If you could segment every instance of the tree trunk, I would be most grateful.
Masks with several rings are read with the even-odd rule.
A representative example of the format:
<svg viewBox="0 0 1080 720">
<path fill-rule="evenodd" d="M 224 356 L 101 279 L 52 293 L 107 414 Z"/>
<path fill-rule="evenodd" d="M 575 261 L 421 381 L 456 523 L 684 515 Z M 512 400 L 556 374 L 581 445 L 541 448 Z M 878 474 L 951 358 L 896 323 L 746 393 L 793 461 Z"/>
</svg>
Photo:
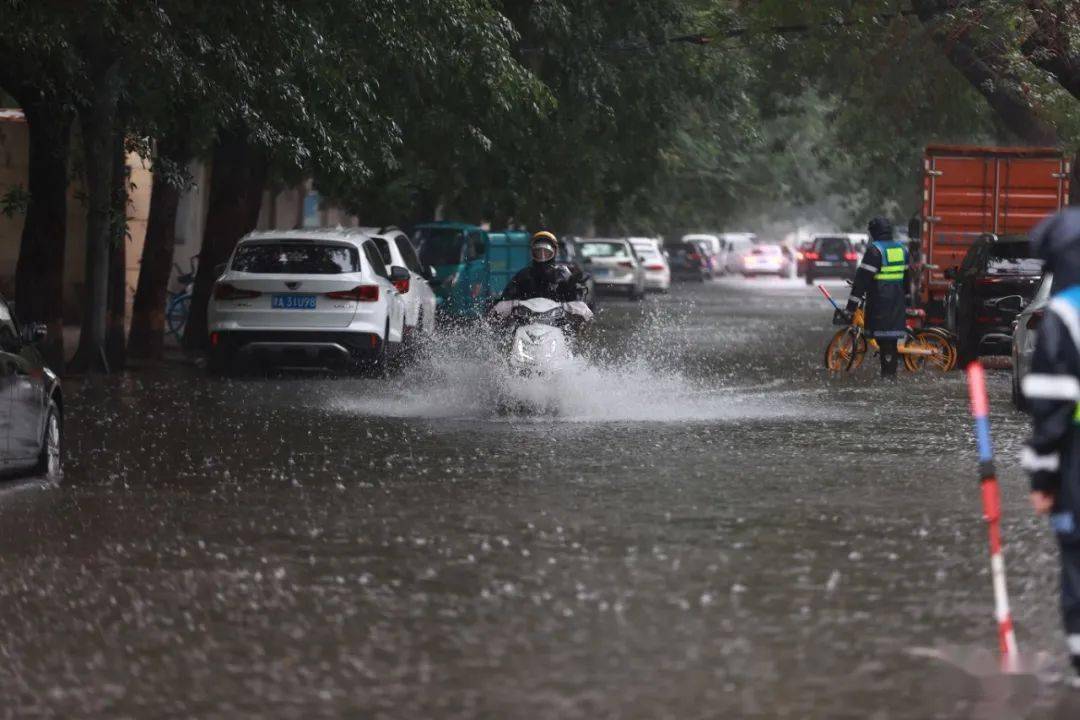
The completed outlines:
<svg viewBox="0 0 1080 720">
<path fill-rule="evenodd" d="M 18 97 L 28 120 L 29 140 L 28 186 L 30 198 L 24 224 L 15 275 L 15 293 L 16 313 L 22 321 L 45 323 L 49 333 L 41 347 L 46 361 L 55 372 L 62 372 L 64 363 L 63 328 L 63 281 L 66 232 L 68 173 L 72 119 L 61 103 L 43 99 L 38 92 L 28 97 Z"/>
<path fill-rule="evenodd" d="M 89 104 L 79 110 L 85 165 L 87 203 L 85 285 L 82 310 L 83 314 L 79 343 L 70 367 L 75 372 L 109 372 L 109 365 L 105 350 L 112 198 L 113 189 L 114 147 L 120 86 L 120 64 L 113 62 L 98 69 L 92 82 Z"/>
<path fill-rule="evenodd" d="M 106 354 L 111 371 L 121 371 L 125 367 L 126 273 L 126 247 L 128 235 L 127 219 L 128 203 L 128 179 L 123 135 L 118 134 L 114 140 L 112 187 L 112 208 L 110 234 L 107 307 L 106 312 Z"/>
<path fill-rule="evenodd" d="M 1021 92 L 1022 80 L 1009 66 L 1010 60 L 1001 49 L 990 45 L 980 46 L 972 38 L 969 31 L 940 20 L 960 7 L 960 0 L 913 0 L 912 5 L 934 42 L 950 62 L 987 101 L 1003 124 L 1023 142 L 1040 146 L 1056 146 L 1059 140 L 1056 128 L 1038 115 L 1028 98 Z"/>
<path fill-rule="evenodd" d="M 189 154 L 186 142 L 172 138 L 163 138 L 158 141 L 157 154 L 147 227 L 134 303 L 128 350 L 130 357 L 148 360 L 159 360 L 163 353 L 165 326 L 165 313 L 175 245 L 177 212 L 183 189 L 177 180 L 176 170 L 187 163 Z"/>
<path fill-rule="evenodd" d="M 251 146 L 243 134 L 231 131 L 222 131 L 214 147 L 209 195 L 209 204 L 197 275 L 195 281 L 190 313 L 183 340 L 184 348 L 191 350 L 202 350 L 208 345 L 207 307 L 216 275 L 215 268 L 226 261 L 239 239 L 256 227 L 267 175 L 267 162 L 264 154 Z"/>
</svg>

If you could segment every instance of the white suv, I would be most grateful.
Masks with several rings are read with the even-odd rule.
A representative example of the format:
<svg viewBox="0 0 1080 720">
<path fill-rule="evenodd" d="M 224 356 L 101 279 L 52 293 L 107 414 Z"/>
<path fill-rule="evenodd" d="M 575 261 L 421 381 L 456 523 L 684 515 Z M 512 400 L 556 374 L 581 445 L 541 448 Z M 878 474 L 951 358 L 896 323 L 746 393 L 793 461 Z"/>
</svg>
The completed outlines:
<svg viewBox="0 0 1080 720">
<path fill-rule="evenodd" d="M 395 355 L 404 340 L 405 302 L 395 285 L 410 281 L 407 269 L 386 266 L 372 238 L 363 233 L 340 230 L 273 231 L 249 234 L 239 241 L 213 290 L 208 311 L 211 371 L 228 372 L 255 356 L 290 364 L 366 367 L 380 373 L 386 369 L 388 358 Z"/>
<path fill-rule="evenodd" d="M 436 320 L 436 295 L 429 282 L 431 271 L 423 268 L 409 238 L 398 228 L 370 229 L 370 234 L 385 263 L 393 267 L 403 267 L 409 271 L 410 281 L 397 285 L 405 300 L 405 346 L 411 350 L 424 340 L 429 339 L 435 330 Z"/>
</svg>

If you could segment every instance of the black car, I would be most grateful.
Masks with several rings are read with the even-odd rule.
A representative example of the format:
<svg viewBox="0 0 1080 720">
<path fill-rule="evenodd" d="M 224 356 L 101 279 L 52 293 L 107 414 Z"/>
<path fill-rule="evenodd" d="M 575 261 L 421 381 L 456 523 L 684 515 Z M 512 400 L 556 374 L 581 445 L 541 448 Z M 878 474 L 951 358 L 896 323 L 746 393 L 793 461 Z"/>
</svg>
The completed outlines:
<svg viewBox="0 0 1080 720">
<path fill-rule="evenodd" d="M 844 236 L 821 236 L 814 239 L 812 245 L 803 252 L 806 284 L 811 285 L 819 278 L 839 278 L 850 279 L 854 278 L 860 257 L 849 238 Z"/>
<path fill-rule="evenodd" d="M 41 325 L 19 326 L 9 305 L 0 296 L 0 373 L 4 412 L 0 412 L 0 435 L 3 439 L 0 449 L 0 470 L 5 474 L 29 472 L 49 477 L 58 477 L 61 471 L 62 416 L 63 403 L 59 379 L 44 363 L 36 345 L 44 337 L 45 327 Z"/>
<path fill-rule="evenodd" d="M 672 279 L 690 279 L 704 282 L 712 275 L 708 260 L 701 247 L 692 242 L 673 242 L 665 245 L 665 249 L 668 253 L 668 259 Z"/>
<path fill-rule="evenodd" d="M 957 338 L 960 362 L 965 363 L 985 354 L 1008 354 L 1011 349 L 1013 322 L 1018 314 L 1035 296 L 1042 274 L 1042 262 L 1032 256 L 1026 237 L 985 234 L 978 238 L 968 250 L 959 268 L 946 268 L 945 275 L 952 283 L 945 300 L 946 322 Z"/>
</svg>

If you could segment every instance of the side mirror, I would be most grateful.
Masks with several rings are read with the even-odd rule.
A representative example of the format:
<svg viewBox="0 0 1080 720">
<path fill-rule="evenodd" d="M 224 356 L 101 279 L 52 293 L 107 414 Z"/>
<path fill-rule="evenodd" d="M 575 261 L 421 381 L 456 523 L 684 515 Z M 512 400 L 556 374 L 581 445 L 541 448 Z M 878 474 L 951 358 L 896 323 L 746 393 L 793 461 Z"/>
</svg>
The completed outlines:
<svg viewBox="0 0 1080 720">
<path fill-rule="evenodd" d="M 1024 306 L 1023 297 L 1016 295 L 1003 298 L 997 303 L 997 310 L 1010 313 L 1017 313 L 1021 312 Z"/>
<path fill-rule="evenodd" d="M 407 281 L 411 279 L 411 275 L 407 269 L 399 266 L 392 266 L 390 270 L 389 279 L 393 282 Z"/>
<path fill-rule="evenodd" d="M 21 328 L 21 339 L 24 344 L 36 344 L 45 340 L 47 336 L 47 326 L 43 323 L 26 323 Z"/>
</svg>

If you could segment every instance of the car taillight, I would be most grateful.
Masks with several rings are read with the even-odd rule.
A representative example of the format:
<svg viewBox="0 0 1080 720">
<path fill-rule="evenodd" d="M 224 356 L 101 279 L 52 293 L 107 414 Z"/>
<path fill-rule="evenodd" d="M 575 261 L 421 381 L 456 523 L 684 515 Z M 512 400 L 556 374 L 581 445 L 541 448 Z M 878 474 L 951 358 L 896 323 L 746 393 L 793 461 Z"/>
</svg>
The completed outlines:
<svg viewBox="0 0 1080 720">
<path fill-rule="evenodd" d="M 214 290 L 214 298 L 217 300 L 226 300 L 249 299 L 258 297 L 262 294 L 257 291 L 241 289 L 234 286 L 228 283 L 216 283 Z"/>
<path fill-rule="evenodd" d="M 845 254 L 845 259 L 848 261 L 854 261 L 859 259 L 858 254 L 854 252 L 849 252 Z"/>
<path fill-rule="evenodd" d="M 355 287 L 351 290 L 330 292 L 326 293 L 326 297 L 333 299 L 350 300 L 360 302 L 375 302 L 379 300 L 379 287 L 376 285 L 364 285 Z"/>
<path fill-rule="evenodd" d="M 633 269 L 634 265 L 632 261 L 618 261 L 618 266 L 622 268 Z"/>
<path fill-rule="evenodd" d="M 815 261 L 819 259 L 820 255 L 816 252 L 805 252 L 805 259 L 811 261 Z"/>
<path fill-rule="evenodd" d="M 1041 324 L 1045 311 L 1040 309 L 1032 312 L 1025 326 L 1030 330 L 1034 330 Z"/>
<path fill-rule="evenodd" d="M 801 260 L 805 259 L 805 257 L 804 253 L 800 251 L 796 251 L 795 255 L 797 260 Z"/>
<path fill-rule="evenodd" d="M 395 289 L 401 294 L 407 294 L 410 289 L 410 279 L 404 279 L 402 280 L 398 280 L 393 282 Z"/>
<path fill-rule="evenodd" d="M 645 269 L 650 270 L 659 271 L 664 269 L 664 266 L 661 264 L 649 264 L 645 265 Z"/>
</svg>

